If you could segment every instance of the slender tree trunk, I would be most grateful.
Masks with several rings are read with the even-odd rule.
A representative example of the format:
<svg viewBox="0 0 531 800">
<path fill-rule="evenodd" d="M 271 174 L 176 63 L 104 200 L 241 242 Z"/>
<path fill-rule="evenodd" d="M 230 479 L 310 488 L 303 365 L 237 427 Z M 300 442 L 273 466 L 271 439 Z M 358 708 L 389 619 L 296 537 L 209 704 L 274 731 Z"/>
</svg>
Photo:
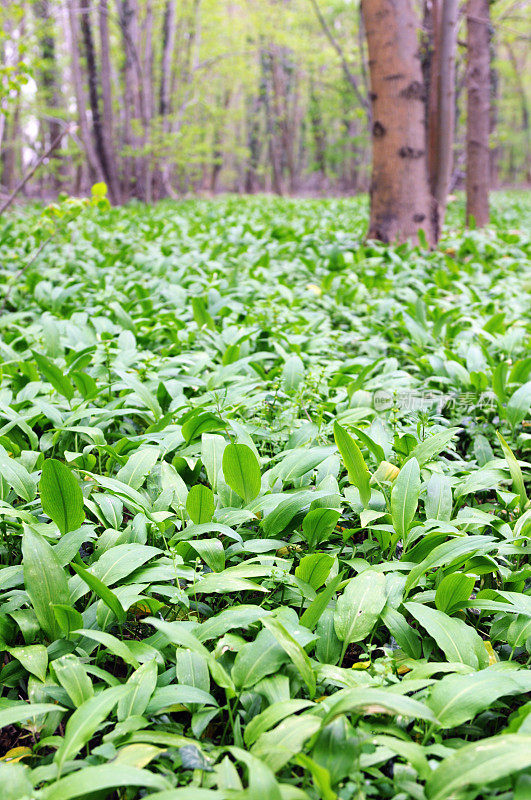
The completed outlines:
<svg viewBox="0 0 531 800">
<path fill-rule="evenodd" d="M 44 149 L 47 149 L 52 142 L 58 141 L 61 130 L 61 125 L 58 113 L 60 105 L 58 83 L 58 73 L 56 57 L 54 22 L 49 0 L 35 0 L 34 5 L 35 14 L 40 24 L 40 44 L 42 60 L 42 65 L 40 73 L 41 83 L 40 93 L 45 102 L 47 120 L 41 123 Z M 59 189 L 61 182 L 61 159 L 56 151 L 51 156 L 53 167 L 51 171 L 52 186 L 55 190 Z"/>
<path fill-rule="evenodd" d="M 110 200 L 115 203 L 119 201 L 116 192 L 115 176 L 111 168 L 109 155 L 107 151 L 106 143 L 108 138 L 105 134 L 104 125 L 100 112 L 99 81 L 92 28 L 91 15 L 92 5 L 91 0 L 80 0 L 80 8 L 81 14 L 80 19 L 86 60 L 89 97 L 96 154 L 100 163 L 102 172 L 109 189 Z"/>
<path fill-rule="evenodd" d="M 110 50 L 109 28 L 108 17 L 109 12 L 107 0 L 99 0 L 98 15 L 101 61 L 102 126 L 102 134 L 104 142 L 105 151 L 107 155 L 110 192 L 116 203 L 122 202 L 122 194 L 120 185 L 118 164 L 115 146 L 113 118 L 112 85 L 111 77 L 112 73 Z"/>
<path fill-rule="evenodd" d="M 76 99 L 80 132 L 89 169 L 89 180 L 104 181 L 105 177 L 92 140 L 86 112 L 86 100 L 79 58 L 79 46 L 78 23 L 79 8 L 76 0 L 70 0 L 67 4 L 69 40 L 68 45 L 70 56 L 72 78 Z"/>
<path fill-rule="evenodd" d="M 409 0 L 362 0 L 362 9 L 368 41 L 372 110 L 372 140 L 373 152 L 372 165 L 370 222 L 368 236 L 386 242 L 410 240 L 417 243 L 419 229 L 423 230 L 428 243 L 432 245 L 437 241 L 439 229 L 437 209 L 429 191 L 426 162 L 426 147 L 424 117 L 424 87 L 418 51 L 418 21 Z"/>
<path fill-rule="evenodd" d="M 467 7 L 467 162 L 466 185 L 466 219 L 468 224 L 473 216 L 476 226 L 481 227 L 489 223 L 489 190 L 490 168 L 489 138 L 490 120 L 490 62 L 489 41 L 490 37 L 489 0 L 468 0 Z"/>
<path fill-rule="evenodd" d="M 434 47 L 430 70 L 430 93 L 428 105 L 428 172 L 431 192 L 439 206 L 440 225 L 442 224 L 453 167 L 453 148 L 455 129 L 455 61 L 457 42 L 458 0 L 432 0 L 433 42 Z"/>
</svg>

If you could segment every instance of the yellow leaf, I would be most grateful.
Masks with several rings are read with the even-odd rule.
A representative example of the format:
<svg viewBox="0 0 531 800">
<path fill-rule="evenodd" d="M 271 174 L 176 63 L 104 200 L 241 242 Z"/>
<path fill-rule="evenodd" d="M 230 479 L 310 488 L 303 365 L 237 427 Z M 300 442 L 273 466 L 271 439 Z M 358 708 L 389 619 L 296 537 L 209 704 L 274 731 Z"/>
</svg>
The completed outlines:
<svg viewBox="0 0 531 800">
<path fill-rule="evenodd" d="M 494 664 L 498 662 L 498 658 L 494 650 L 490 641 L 484 641 L 483 643 L 486 650 L 489 656 L 489 666 Z"/>
<path fill-rule="evenodd" d="M 4 756 L 0 758 L 0 761 L 13 763 L 19 761 L 24 758 L 33 756 L 32 749 L 22 746 L 18 746 L 7 751 Z"/>
</svg>

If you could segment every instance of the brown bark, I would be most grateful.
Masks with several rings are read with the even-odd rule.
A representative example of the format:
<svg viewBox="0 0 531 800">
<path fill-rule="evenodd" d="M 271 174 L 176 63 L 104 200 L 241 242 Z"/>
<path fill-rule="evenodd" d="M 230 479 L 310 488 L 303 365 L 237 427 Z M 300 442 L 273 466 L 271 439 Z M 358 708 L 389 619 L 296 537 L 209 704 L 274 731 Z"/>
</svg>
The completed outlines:
<svg viewBox="0 0 531 800">
<path fill-rule="evenodd" d="M 489 223 L 489 189 L 490 167 L 489 139 L 490 119 L 490 101 L 489 0 L 468 0 L 467 7 L 467 134 L 466 211 L 467 225 L 473 217 L 476 227 L 482 227 Z"/>
<path fill-rule="evenodd" d="M 362 8 L 368 43 L 372 109 L 372 165 L 370 222 L 368 236 L 386 242 L 410 240 L 417 243 L 419 229 L 423 230 L 428 244 L 433 245 L 438 239 L 438 216 L 436 206 L 429 192 L 426 162 L 426 147 L 424 117 L 424 87 L 418 51 L 418 21 L 409 0 L 362 0 Z"/>
<path fill-rule="evenodd" d="M 76 101 L 80 133 L 89 169 L 89 177 L 91 181 L 104 181 L 105 177 L 92 140 L 86 112 L 86 100 L 79 58 L 78 5 L 76 0 L 71 0 L 67 3 L 69 40 L 68 47 L 70 54 L 71 71 Z"/>
<path fill-rule="evenodd" d="M 56 59 L 56 52 L 54 22 L 52 11 L 49 0 L 34 0 L 34 11 L 39 23 L 39 36 L 42 61 L 39 92 L 44 101 L 46 118 L 41 123 L 41 129 L 43 145 L 46 150 L 53 141 L 60 142 L 61 123 L 58 115 L 60 106 L 58 82 L 58 69 Z M 56 170 L 52 170 L 51 176 L 53 188 L 59 189 L 61 181 L 61 159 L 57 151 L 51 151 L 50 158 L 55 162 Z"/>
<path fill-rule="evenodd" d="M 433 0 L 432 5 L 433 45 L 433 53 L 430 69 L 430 93 L 428 107 L 428 169 L 430 189 L 439 206 L 439 216 L 442 224 L 453 167 L 453 147 L 455 128 L 455 61 L 457 42 L 458 0 Z"/>
<path fill-rule="evenodd" d="M 112 72 L 110 48 L 108 16 L 109 12 L 107 0 L 99 0 L 98 15 L 101 61 L 101 85 L 102 107 L 102 134 L 108 162 L 108 172 L 110 193 L 114 198 L 115 202 L 120 203 L 122 199 L 117 158 L 115 147 L 113 117 L 112 88 L 111 76 Z"/>
</svg>

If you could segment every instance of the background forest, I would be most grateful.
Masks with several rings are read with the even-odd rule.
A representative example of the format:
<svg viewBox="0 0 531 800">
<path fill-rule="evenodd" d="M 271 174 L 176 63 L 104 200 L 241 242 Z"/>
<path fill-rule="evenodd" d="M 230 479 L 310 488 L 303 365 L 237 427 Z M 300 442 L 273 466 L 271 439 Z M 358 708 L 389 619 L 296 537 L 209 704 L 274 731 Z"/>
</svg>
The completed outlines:
<svg viewBox="0 0 531 800">
<path fill-rule="evenodd" d="M 359 4 L 348 0 L 43 0 L 2 0 L 0 8 L 1 99 L 0 118 L 0 179 L 2 192 L 10 193 L 30 165 L 47 153 L 46 166 L 25 188 L 28 195 L 52 196 L 58 192 L 83 193 L 96 181 L 105 181 L 115 203 L 135 197 L 146 201 L 194 192 L 350 193 L 368 190 L 370 154 L 367 48 Z M 529 4 L 522 0 L 499 0 L 491 5 L 491 185 L 521 184 L 529 179 Z M 456 130 L 450 192 L 460 185 L 464 172 L 466 41 L 464 10 L 460 10 L 455 77 Z M 420 52 L 427 81 L 433 47 L 430 17 L 432 2 L 425 0 L 416 9 L 422 24 Z"/>
</svg>

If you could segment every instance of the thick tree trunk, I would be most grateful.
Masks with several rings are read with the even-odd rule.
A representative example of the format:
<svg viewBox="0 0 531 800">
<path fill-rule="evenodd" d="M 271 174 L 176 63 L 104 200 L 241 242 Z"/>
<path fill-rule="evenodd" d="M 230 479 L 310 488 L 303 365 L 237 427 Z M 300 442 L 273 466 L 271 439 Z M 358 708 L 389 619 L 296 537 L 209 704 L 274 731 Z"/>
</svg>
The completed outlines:
<svg viewBox="0 0 531 800">
<path fill-rule="evenodd" d="M 490 60 L 489 41 L 490 37 L 489 0 L 468 0 L 467 7 L 467 162 L 466 185 L 466 219 L 468 224 L 472 216 L 477 227 L 481 227 L 489 223 L 489 199 L 490 165 L 489 140 L 490 120 Z"/>
<path fill-rule="evenodd" d="M 419 229 L 423 230 L 427 241 L 431 246 L 437 241 L 439 230 L 437 208 L 429 191 L 426 162 L 426 145 L 424 115 L 424 103 L 425 93 L 418 51 L 417 19 L 409 0 L 362 0 L 362 8 L 368 43 L 372 109 L 372 144 L 373 148 L 369 237 L 386 242 L 410 240 L 417 243 Z"/>
</svg>

